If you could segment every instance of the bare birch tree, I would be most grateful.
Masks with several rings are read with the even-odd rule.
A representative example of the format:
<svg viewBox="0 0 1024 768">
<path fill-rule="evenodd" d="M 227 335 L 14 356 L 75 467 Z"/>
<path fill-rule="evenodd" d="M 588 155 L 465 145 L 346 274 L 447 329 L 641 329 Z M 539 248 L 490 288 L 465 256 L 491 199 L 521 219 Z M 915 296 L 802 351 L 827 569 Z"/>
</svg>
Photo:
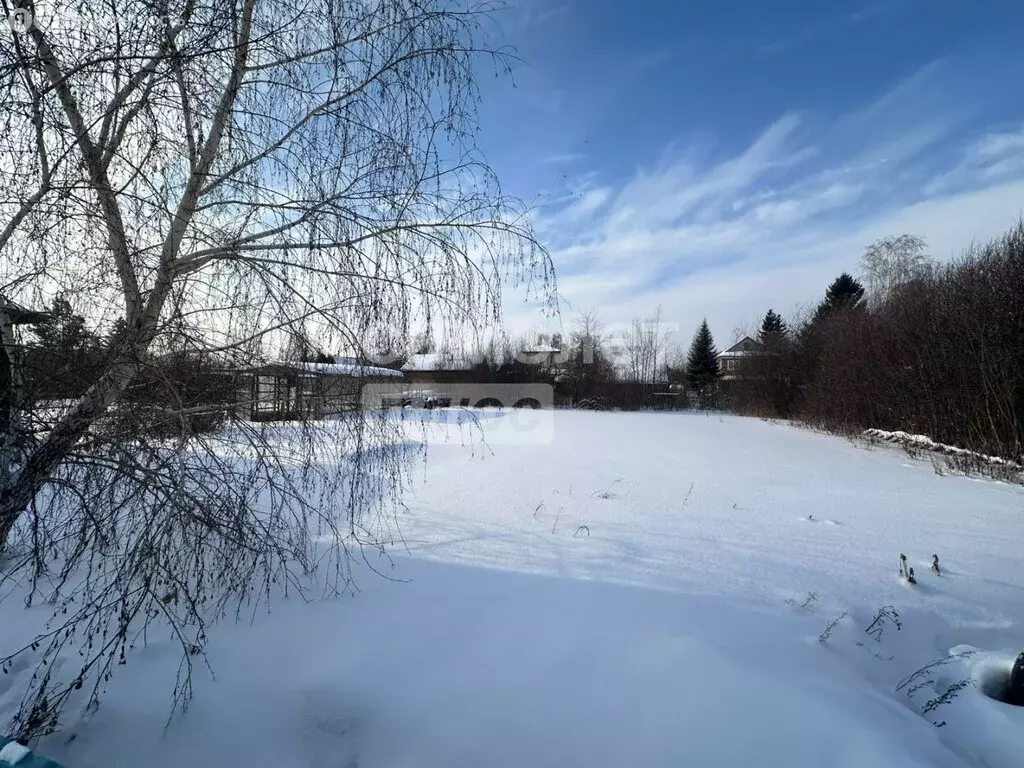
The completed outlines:
<svg viewBox="0 0 1024 768">
<path fill-rule="evenodd" d="M 634 319 L 630 327 L 623 336 L 623 348 L 625 355 L 626 374 L 629 379 L 645 386 L 652 386 L 664 379 L 669 362 L 669 349 L 673 331 L 663 322 L 663 309 L 659 305 L 650 316 L 642 319 Z"/>
<path fill-rule="evenodd" d="M 877 305 L 882 303 L 899 287 L 919 278 L 927 276 L 931 272 L 932 262 L 926 251 L 926 241 L 917 235 L 903 234 L 898 236 L 890 236 L 877 240 L 866 248 L 861 263 L 866 280 L 871 303 Z"/>
<path fill-rule="evenodd" d="M 508 278 L 547 298 L 552 278 L 547 253 L 536 243 L 524 206 L 504 195 L 474 147 L 477 68 L 508 69 L 509 56 L 485 43 L 492 5 L 440 0 L 304 0 L 288 4 L 257 0 L 112 0 L 99 4 L 60 0 L 44 5 L 26 0 L 0 48 L 0 281 L 26 306 L 63 291 L 98 329 L 118 332 L 88 389 L 68 402 L 25 405 L 17 416 L 29 437 L 0 480 L 0 582 L 29 581 L 30 595 L 54 605 L 54 619 L 35 636 L 0 659 L 5 668 L 21 653 L 40 664 L 14 717 L 14 732 L 25 737 L 55 729 L 68 705 L 94 706 L 106 680 L 136 644 L 160 631 L 179 642 L 184 655 L 175 701 L 187 701 L 192 660 L 203 652 L 208 622 L 234 614 L 279 590 L 300 589 L 327 541 L 343 586 L 346 547 L 386 541 L 388 502 L 400 488 L 404 456 L 388 447 L 386 421 L 369 415 L 272 431 L 240 420 L 213 436 L 185 429 L 173 440 L 147 437 L 145 409 L 131 405 L 125 395 L 167 353 L 180 349 L 248 365 L 296 328 L 341 347 L 358 349 L 365 329 L 385 325 L 403 332 L 445 316 L 463 322 L 499 316 L 501 283 Z M 174 403 L 175 381 L 165 376 L 171 417 L 188 415 Z M 377 512 L 375 529 L 364 518 Z"/>
</svg>

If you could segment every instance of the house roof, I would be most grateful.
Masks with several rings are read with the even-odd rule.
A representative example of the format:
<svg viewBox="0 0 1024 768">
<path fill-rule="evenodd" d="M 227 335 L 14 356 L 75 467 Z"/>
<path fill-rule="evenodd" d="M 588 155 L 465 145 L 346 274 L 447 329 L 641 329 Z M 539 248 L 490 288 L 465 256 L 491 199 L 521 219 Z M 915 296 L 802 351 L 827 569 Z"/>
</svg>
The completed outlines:
<svg viewBox="0 0 1024 768">
<path fill-rule="evenodd" d="M 9 300 L 0 298 L 0 303 L 5 309 L 14 325 L 29 324 L 38 324 L 46 321 L 50 318 L 50 313 L 30 310 Z"/>
<path fill-rule="evenodd" d="M 360 378 L 374 377 L 403 378 L 402 372 L 395 369 L 371 366 L 355 365 L 344 363 L 279 362 L 275 362 L 254 368 L 251 372 L 280 373 L 295 372 L 311 376 L 334 376 Z"/>
<path fill-rule="evenodd" d="M 442 353 L 425 353 L 412 355 L 402 367 L 402 371 L 415 372 L 453 370 L 470 370 L 470 366 L 464 363 L 455 362 L 448 356 Z"/>
<path fill-rule="evenodd" d="M 745 337 L 719 355 L 720 358 L 741 357 L 757 354 L 764 350 L 763 344 L 746 335 Z"/>
</svg>

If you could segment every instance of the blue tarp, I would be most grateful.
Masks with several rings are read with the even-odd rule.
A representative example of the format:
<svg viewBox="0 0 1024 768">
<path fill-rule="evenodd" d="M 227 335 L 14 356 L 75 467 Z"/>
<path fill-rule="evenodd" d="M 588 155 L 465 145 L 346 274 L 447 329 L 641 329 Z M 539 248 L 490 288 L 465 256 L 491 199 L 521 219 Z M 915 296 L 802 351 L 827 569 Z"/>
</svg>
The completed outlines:
<svg viewBox="0 0 1024 768">
<path fill-rule="evenodd" d="M 18 768 L 65 768 L 59 764 L 31 752 L 15 764 Z M 12 740 L 0 735 L 0 751 Z M 0 761 L 0 767 L 4 768 L 8 768 L 8 763 Z"/>
</svg>

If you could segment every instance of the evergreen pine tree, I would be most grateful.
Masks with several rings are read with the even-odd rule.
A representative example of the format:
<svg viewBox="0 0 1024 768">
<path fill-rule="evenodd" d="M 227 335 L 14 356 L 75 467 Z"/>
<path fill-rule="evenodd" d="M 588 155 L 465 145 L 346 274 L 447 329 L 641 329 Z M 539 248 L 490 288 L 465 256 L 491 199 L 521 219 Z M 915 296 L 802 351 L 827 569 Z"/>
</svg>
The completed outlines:
<svg viewBox="0 0 1024 768">
<path fill-rule="evenodd" d="M 114 323 L 109 333 L 106 337 L 105 342 L 106 348 L 116 353 L 120 352 L 121 348 L 128 336 L 128 325 L 124 318 L 118 318 Z"/>
<path fill-rule="evenodd" d="M 719 379 L 721 374 L 718 364 L 718 354 L 711 332 L 705 319 L 698 328 L 691 344 L 687 358 L 686 375 L 688 383 L 697 391 L 703 393 Z"/>
<path fill-rule="evenodd" d="M 845 272 L 838 276 L 828 288 L 824 300 L 818 310 L 819 314 L 841 310 L 851 309 L 861 306 L 865 291 L 863 285 L 849 274 Z"/>
<path fill-rule="evenodd" d="M 52 302 L 46 322 L 36 327 L 35 332 L 44 348 L 53 353 L 68 364 L 74 363 L 95 345 L 97 338 L 88 330 L 84 317 L 74 312 L 71 303 L 62 295 L 57 295 Z"/>
<path fill-rule="evenodd" d="M 776 346 L 788 336 L 788 327 L 783 318 L 771 309 L 769 309 L 762 322 L 759 334 L 759 341 L 767 347 Z"/>
</svg>

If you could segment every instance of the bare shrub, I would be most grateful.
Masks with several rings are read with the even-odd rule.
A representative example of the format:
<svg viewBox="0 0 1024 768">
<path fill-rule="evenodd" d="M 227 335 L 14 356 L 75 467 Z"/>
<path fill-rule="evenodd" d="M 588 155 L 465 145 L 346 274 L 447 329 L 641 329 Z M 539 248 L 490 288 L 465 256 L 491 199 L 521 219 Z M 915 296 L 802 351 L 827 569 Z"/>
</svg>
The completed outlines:
<svg viewBox="0 0 1024 768">
<path fill-rule="evenodd" d="M 874 642 L 880 642 L 886 626 L 893 626 L 897 632 L 902 629 L 902 623 L 899 614 L 893 606 L 889 605 L 880 608 L 875 615 L 872 621 L 864 631 L 876 641 Z"/>
<path fill-rule="evenodd" d="M 786 601 L 789 605 L 806 610 L 810 609 L 819 601 L 820 597 L 816 592 L 808 592 L 805 599 L 801 602 L 793 599 L 789 599 Z"/>
<path fill-rule="evenodd" d="M 890 264 L 890 249 L 882 247 L 877 266 L 868 252 L 869 282 L 876 287 L 870 304 L 830 305 L 826 299 L 814 314 L 798 324 L 786 351 L 762 356 L 756 364 L 761 368 L 749 383 L 747 409 L 763 415 L 794 416 L 819 427 L 846 434 L 872 428 L 926 435 L 935 441 L 1024 464 L 1024 290 L 1024 223 L 1021 219 L 1002 238 L 971 248 L 959 258 L 941 266 L 930 263 L 913 237 L 905 241 L 906 253 Z M 772 394 L 785 381 L 784 397 Z"/>
<path fill-rule="evenodd" d="M 920 707 L 921 715 L 928 715 L 955 699 L 961 691 L 975 684 L 969 679 L 960 679 L 948 684 L 941 683 L 937 672 L 943 667 L 971 657 L 977 652 L 970 650 L 948 655 L 930 662 L 902 679 L 896 687 L 896 692 L 905 692 L 906 696 L 913 701 L 918 693 L 924 690 L 931 690 L 938 695 L 928 697 Z M 931 721 L 937 727 L 946 726 L 946 721 Z"/>
<path fill-rule="evenodd" d="M 823 644 L 827 643 L 830 639 L 833 631 L 838 625 L 848 614 L 845 610 L 844 612 L 831 620 L 820 634 L 818 638 L 819 642 Z"/>
</svg>

